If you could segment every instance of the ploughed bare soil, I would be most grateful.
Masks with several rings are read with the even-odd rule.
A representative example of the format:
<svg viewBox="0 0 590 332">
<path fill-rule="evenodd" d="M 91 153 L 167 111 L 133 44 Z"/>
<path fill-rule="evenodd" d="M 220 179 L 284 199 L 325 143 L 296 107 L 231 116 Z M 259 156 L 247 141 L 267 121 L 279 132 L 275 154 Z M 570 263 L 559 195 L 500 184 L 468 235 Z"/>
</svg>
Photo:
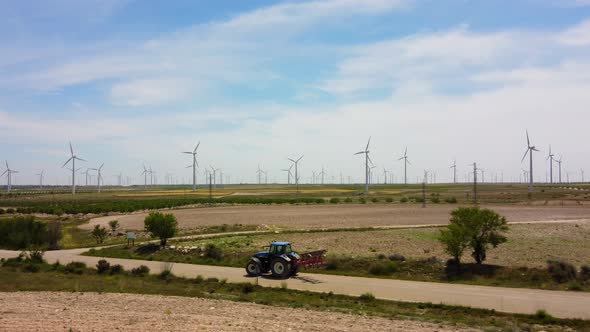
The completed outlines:
<svg viewBox="0 0 590 332">
<path fill-rule="evenodd" d="M 234 206 L 205 208 L 193 208 L 170 210 L 177 217 L 180 228 L 189 229 L 213 225 L 232 224 L 270 226 L 277 226 L 283 228 L 338 228 L 384 226 L 408 225 L 443 224 L 449 222 L 450 212 L 458 205 L 440 204 L 431 204 L 426 208 L 421 208 L 419 204 L 342 204 L 340 205 L 294 205 L 256 206 Z M 590 206 L 532 206 L 514 205 L 512 206 L 488 206 L 506 217 L 511 222 L 560 220 L 569 219 L 590 219 Z M 118 219 L 123 229 L 143 229 L 144 225 L 143 221 L 147 213 L 138 213 L 134 214 L 93 218 L 90 223 L 82 226 L 86 229 L 92 229 L 96 223 L 108 227 L 109 220 Z"/>
<path fill-rule="evenodd" d="M 46 292 L 16 292 L 14 293 L 0 293 L 0 331 L 190 331 L 353 331 L 452 331 L 456 328 L 429 323 L 375 318 L 339 313 L 311 311 L 302 309 L 280 308 L 254 304 L 196 298 L 150 295 Z"/>
</svg>

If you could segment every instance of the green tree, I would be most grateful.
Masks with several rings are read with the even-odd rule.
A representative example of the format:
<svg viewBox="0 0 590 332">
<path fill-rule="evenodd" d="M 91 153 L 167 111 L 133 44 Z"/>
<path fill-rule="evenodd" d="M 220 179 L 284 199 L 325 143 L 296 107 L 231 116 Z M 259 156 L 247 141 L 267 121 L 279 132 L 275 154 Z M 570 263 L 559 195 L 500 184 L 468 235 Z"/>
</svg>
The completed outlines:
<svg viewBox="0 0 590 332">
<path fill-rule="evenodd" d="M 113 234 L 116 234 L 117 230 L 119 227 L 120 226 L 118 220 L 112 220 L 108 223 L 110 227 Z"/>
<path fill-rule="evenodd" d="M 452 211 L 450 223 L 446 229 L 442 230 L 438 240 L 445 246 L 445 250 L 455 258 L 458 263 L 465 248 L 468 246 L 472 249 L 472 256 L 479 265 L 486 259 L 486 254 L 487 250 L 490 246 L 495 248 L 500 244 L 506 242 L 507 240 L 503 233 L 508 231 L 507 219 L 490 209 L 482 209 L 475 207 L 470 208 L 458 208 Z"/>
<path fill-rule="evenodd" d="M 97 243 L 98 244 L 104 243 L 103 242 L 107 235 L 107 231 L 106 228 L 99 225 L 95 225 L 91 233 L 91 234 L 95 239 Z"/>
<path fill-rule="evenodd" d="M 177 230 L 177 222 L 176 217 L 172 214 L 163 214 L 159 212 L 152 212 L 145 218 L 144 222 L 145 230 L 151 234 L 151 235 L 160 239 L 160 244 L 163 248 L 166 245 L 167 239 L 172 237 L 176 234 Z"/>
</svg>

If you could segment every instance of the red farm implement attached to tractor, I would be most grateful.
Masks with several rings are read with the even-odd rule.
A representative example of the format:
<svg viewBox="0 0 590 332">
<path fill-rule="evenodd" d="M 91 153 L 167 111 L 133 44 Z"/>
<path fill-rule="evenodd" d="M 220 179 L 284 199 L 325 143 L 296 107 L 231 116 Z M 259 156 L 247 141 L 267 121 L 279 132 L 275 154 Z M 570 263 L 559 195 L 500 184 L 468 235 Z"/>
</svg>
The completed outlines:
<svg viewBox="0 0 590 332">
<path fill-rule="evenodd" d="M 266 246 L 268 250 L 254 254 L 246 266 L 246 271 L 249 276 L 258 276 L 270 272 L 273 277 L 285 279 L 295 275 L 299 272 L 301 268 L 308 270 L 323 267 L 325 264 L 325 256 L 326 250 L 321 250 L 299 254 L 293 251 L 290 242 L 273 242 Z"/>
</svg>

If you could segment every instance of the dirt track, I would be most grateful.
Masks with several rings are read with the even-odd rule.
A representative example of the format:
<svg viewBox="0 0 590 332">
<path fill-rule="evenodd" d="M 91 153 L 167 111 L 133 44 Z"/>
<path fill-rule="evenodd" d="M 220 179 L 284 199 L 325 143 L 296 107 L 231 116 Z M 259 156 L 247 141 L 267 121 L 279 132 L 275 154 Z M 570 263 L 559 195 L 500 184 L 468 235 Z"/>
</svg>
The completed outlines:
<svg viewBox="0 0 590 332">
<path fill-rule="evenodd" d="M 273 206 L 242 206 L 182 209 L 171 210 L 177 217 L 180 228 L 187 229 L 212 225 L 233 224 L 279 226 L 285 228 L 336 228 L 407 225 L 439 224 L 448 222 L 450 211 L 458 206 L 445 204 L 437 205 L 431 205 L 424 209 L 418 205 L 384 204 L 370 204 L 364 205 L 356 204 L 354 205 L 301 205 L 293 206 L 289 205 Z M 489 206 L 506 217 L 511 222 L 566 219 L 590 219 L 590 206 L 561 207 L 557 206 Z M 118 219 L 123 229 L 143 229 L 143 222 L 147 212 L 128 215 L 101 217 L 93 219 L 87 224 L 82 227 L 90 230 L 96 224 L 107 226 L 109 220 Z"/>
<path fill-rule="evenodd" d="M 174 297 L 147 295 L 120 294 L 27 292 L 0 293 L 0 301 L 3 305 L 0 311 L 0 331 L 89 331 L 109 331 L 113 330 L 134 331 L 288 331 L 449 331 L 457 329 L 436 324 L 376 318 L 329 312 L 314 312 L 301 309 L 280 308 L 244 303 L 196 298 Z"/>
</svg>

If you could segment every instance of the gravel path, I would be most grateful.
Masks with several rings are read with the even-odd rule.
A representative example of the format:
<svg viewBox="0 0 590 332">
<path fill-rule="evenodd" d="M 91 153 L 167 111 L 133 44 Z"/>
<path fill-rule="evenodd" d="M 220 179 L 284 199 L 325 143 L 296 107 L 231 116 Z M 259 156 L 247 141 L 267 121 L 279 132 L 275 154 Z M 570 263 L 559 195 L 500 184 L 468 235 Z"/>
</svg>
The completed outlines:
<svg viewBox="0 0 590 332">
<path fill-rule="evenodd" d="M 13 293 L 0 293 L 0 331 L 71 331 L 174 331 L 319 331 L 323 332 L 338 331 L 456 331 L 456 328 L 435 324 L 412 321 L 392 320 L 339 313 L 311 311 L 301 309 L 281 308 L 219 300 L 166 296 L 122 294 L 72 293 L 48 292 L 17 292 Z"/>
</svg>

